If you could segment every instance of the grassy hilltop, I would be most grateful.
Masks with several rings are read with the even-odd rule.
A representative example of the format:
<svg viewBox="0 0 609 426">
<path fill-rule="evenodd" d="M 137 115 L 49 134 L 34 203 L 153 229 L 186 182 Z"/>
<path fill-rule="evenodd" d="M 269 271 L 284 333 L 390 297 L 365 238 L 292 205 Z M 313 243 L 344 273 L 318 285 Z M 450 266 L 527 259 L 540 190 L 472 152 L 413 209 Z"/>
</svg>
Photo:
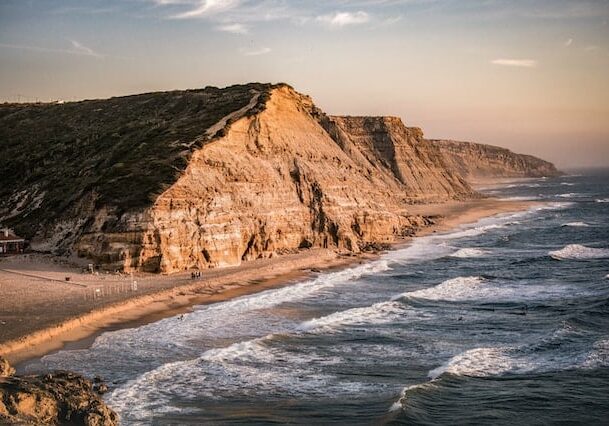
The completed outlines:
<svg viewBox="0 0 609 426">
<path fill-rule="evenodd" d="M 0 223 L 11 227 L 24 236 L 31 237 L 42 224 L 49 223 L 87 196 L 97 205 L 110 205 L 122 212 L 148 206 L 157 194 L 176 180 L 177 176 L 186 166 L 192 151 L 221 134 L 206 136 L 206 130 L 229 114 L 247 106 L 257 93 L 261 93 L 256 105 L 246 113 L 251 114 L 263 108 L 271 85 L 254 83 L 223 88 L 207 87 L 203 89 L 154 93 L 59 104 L 0 104 L 0 183 Z"/>
</svg>

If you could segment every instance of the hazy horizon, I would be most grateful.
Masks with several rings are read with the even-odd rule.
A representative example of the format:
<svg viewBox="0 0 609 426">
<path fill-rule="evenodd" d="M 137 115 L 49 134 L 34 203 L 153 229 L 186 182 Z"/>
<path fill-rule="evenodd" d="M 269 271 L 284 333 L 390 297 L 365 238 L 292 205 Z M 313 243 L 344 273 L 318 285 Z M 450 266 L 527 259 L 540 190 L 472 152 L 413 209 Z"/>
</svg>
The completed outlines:
<svg viewBox="0 0 609 426">
<path fill-rule="evenodd" d="M 609 0 L 476 1 L 472 0 L 366 0 L 344 1 L 231 0 L 21 1 L 7 0 L 0 5 L 0 101 L 36 101 L 93 99 L 155 91 L 232 85 L 254 81 L 287 83 L 310 96 L 327 113 L 345 115 L 399 115 L 407 126 L 421 127 L 428 138 L 456 139 L 497 145 L 552 161 L 562 168 L 609 166 Z"/>
</svg>

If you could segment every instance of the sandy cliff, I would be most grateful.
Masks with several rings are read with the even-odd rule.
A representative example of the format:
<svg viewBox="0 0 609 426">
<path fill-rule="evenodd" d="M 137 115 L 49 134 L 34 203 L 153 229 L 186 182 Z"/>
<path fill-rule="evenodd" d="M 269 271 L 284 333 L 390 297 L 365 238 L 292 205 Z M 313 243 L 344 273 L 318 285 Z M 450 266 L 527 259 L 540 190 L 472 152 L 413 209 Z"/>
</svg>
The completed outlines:
<svg viewBox="0 0 609 426">
<path fill-rule="evenodd" d="M 431 140 L 430 143 L 436 146 L 441 152 L 448 167 L 452 168 L 461 176 L 469 180 L 478 180 L 487 178 L 508 177 L 549 177 L 561 175 L 553 164 L 533 156 L 514 153 L 507 149 L 490 145 L 448 140 Z"/>
<path fill-rule="evenodd" d="M 413 127 L 406 127 L 399 117 L 347 117 L 333 116 L 324 118 L 320 121 L 333 138 L 354 162 L 374 171 L 376 175 L 383 176 L 383 181 L 395 183 L 401 190 L 405 190 L 412 202 L 432 202 L 455 198 L 470 196 L 471 192 L 466 182 L 451 170 L 445 163 L 443 155 L 437 147 L 424 139 L 422 129 Z"/>
<path fill-rule="evenodd" d="M 464 197 L 472 192 L 466 184 L 450 173 L 430 173 L 432 160 L 411 148 L 417 141 L 407 137 L 386 143 L 395 145 L 399 165 L 409 161 L 423 164 L 417 176 L 396 174 L 389 163 L 385 164 L 370 156 L 373 151 L 362 145 L 338 143 L 319 122 L 329 122 L 347 130 L 342 120 L 325 116 L 316 109 L 309 98 L 297 93 L 286 85 L 272 90 L 265 109 L 257 114 L 243 117 L 233 123 L 223 136 L 196 151 L 182 175 L 144 212 L 122 215 L 116 233 L 103 230 L 104 218 L 99 218 L 74 246 L 80 255 L 116 263 L 125 267 L 172 272 L 192 267 L 213 267 L 235 265 L 244 260 L 270 256 L 309 247 L 328 247 L 356 252 L 373 243 L 395 241 L 427 223 L 425 218 L 408 214 L 408 204 L 422 200 Z M 426 192 L 425 181 L 436 191 Z M 394 125 L 405 130 L 401 122 Z"/>
<path fill-rule="evenodd" d="M 409 212 L 410 205 L 476 196 L 465 180 L 473 173 L 460 167 L 459 146 L 426 141 L 420 129 L 407 127 L 396 117 L 342 117 L 325 115 L 310 99 L 286 85 L 253 84 L 230 87 L 159 93 L 57 105 L 7 105 L 0 107 L 0 154 L 13 160 L 0 169 L 0 223 L 31 239 L 33 249 L 74 253 L 112 268 L 170 273 L 195 267 L 202 268 L 236 265 L 245 260 L 268 257 L 310 247 L 321 247 L 354 252 L 394 241 L 429 223 L 428 219 Z M 477 156 L 480 170 L 519 170 L 528 167 L 509 155 L 491 155 L 481 147 L 477 155 L 466 145 L 463 156 Z"/>
</svg>

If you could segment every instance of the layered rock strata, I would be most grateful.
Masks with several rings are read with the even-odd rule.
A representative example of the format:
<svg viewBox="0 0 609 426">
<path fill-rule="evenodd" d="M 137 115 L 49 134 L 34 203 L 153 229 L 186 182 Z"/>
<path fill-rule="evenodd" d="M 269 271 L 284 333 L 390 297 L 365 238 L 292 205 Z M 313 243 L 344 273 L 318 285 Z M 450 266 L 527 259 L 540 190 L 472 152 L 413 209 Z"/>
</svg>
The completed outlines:
<svg viewBox="0 0 609 426">
<path fill-rule="evenodd" d="M 431 140 L 430 143 L 436 146 L 442 154 L 447 165 L 465 179 L 473 181 L 488 178 L 514 178 L 537 177 L 549 177 L 558 176 L 562 173 L 551 163 L 531 155 L 517 154 L 507 149 L 495 146 L 468 142 L 463 142 L 448 140 Z"/>
</svg>

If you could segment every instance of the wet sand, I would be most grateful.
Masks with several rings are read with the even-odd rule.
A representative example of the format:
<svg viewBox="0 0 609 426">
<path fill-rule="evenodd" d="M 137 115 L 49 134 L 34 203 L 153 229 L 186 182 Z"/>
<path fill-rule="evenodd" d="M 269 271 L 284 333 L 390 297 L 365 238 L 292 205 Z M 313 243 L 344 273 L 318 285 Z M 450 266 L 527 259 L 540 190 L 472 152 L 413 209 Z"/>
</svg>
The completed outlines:
<svg viewBox="0 0 609 426">
<path fill-rule="evenodd" d="M 376 258 L 374 254 L 353 255 L 341 254 L 326 249 L 311 249 L 295 254 L 247 262 L 237 267 L 207 270 L 203 272 L 201 278 L 192 281 L 189 272 L 167 276 L 151 274 L 120 275 L 112 274 L 89 275 L 60 259 L 42 255 L 26 255 L 2 258 L 0 264 L 0 353 L 19 367 L 31 360 L 60 349 L 88 347 L 101 332 L 134 327 L 186 312 L 196 305 L 219 302 L 273 287 L 288 285 L 323 270 L 342 267 Z M 527 209 L 536 203 L 482 199 L 470 201 L 410 206 L 410 213 L 437 217 L 435 224 L 418 232 L 417 236 L 443 231 L 493 215 Z"/>
</svg>

